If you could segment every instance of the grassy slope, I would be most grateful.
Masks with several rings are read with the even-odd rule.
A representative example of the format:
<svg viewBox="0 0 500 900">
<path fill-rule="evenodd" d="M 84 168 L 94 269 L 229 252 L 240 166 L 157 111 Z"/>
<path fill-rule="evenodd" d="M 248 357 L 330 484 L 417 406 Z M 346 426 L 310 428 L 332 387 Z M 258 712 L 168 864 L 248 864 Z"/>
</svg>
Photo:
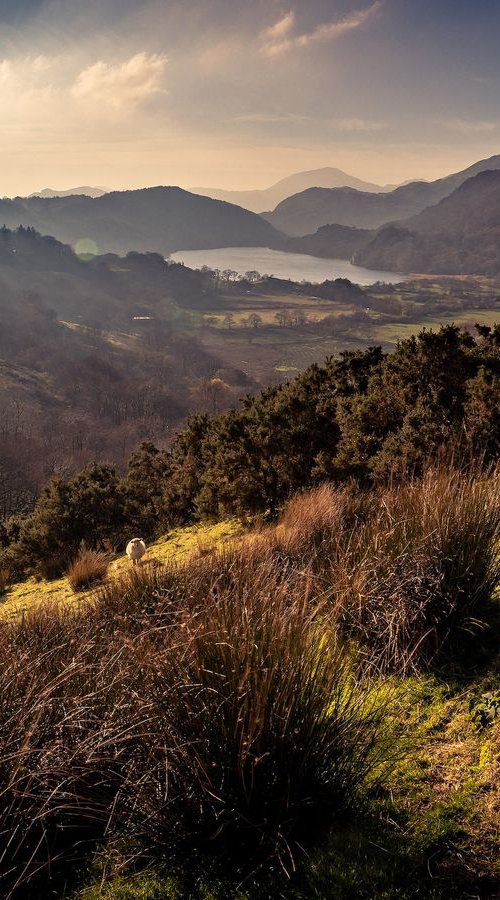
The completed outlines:
<svg viewBox="0 0 500 900">
<path fill-rule="evenodd" d="M 445 679 L 440 675 L 409 679 L 401 708 L 396 712 L 416 737 L 416 750 L 399 764 L 388 785 L 369 802 L 362 825 L 332 832 L 312 855 L 301 863 L 289 882 L 280 873 L 240 888 L 220 880 L 220 872 L 210 872 L 208 861 L 198 861 L 188 873 L 157 871 L 116 876 L 109 881 L 109 860 L 104 884 L 99 883 L 102 860 L 97 859 L 87 887 L 76 895 L 81 900 L 176 900 L 191 897 L 195 900 L 215 900 L 290 897 L 296 900 L 346 900 L 351 897 L 408 900 L 412 898 L 456 898 L 474 896 L 496 897 L 494 882 L 500 879 L 498 844 L 500 837 L 500 800 L 497 786 L 500 778 L 500 721 L 484 731 L 475 731 L 468 705 L 499 683 L 500 661 L 492 657 L 474 676 Z M 181 559 L 193 552 L 204 552 L 241 533 L 241 524 L 231 521 L 176 530 L 149 547 L 145 561 Z M 30 581 L 13 586 L 0 605 L 1 617 L 16 615 L 22 610 L 47 601 L 78 604 L 92 596 L 92 591 L 74 595 L 65 577 L 51 582 Z M 110 579 L 127 570 L 129 562 L 122 556 L 112 561 Z"/>
<path fill-rule="evenodd" d="M 328 835 L 322 847 L 301 863 L 289 881 L 280 874 L 236 888 L 208 871 L 209 861 L 194 862 L 189 875 L 157 871 L 118 877 L 99 885 L 99 871 L 103 860 L 97 860 L 92 885 L 75 895 L 80 900 L 230 900 L 269 900 L 283 896 L 299 900 L 346 900 L 412 900 L 416 898 L 442 900 L 471 897 L 498 897 L 495 884 L 500 884 L 500 859 L 497 848 L 500 837 L 500 800 L 497 788 L 500 776 L 500 722 L 480 732 L 475 731 L 469 712 L 469 701 L 491 686 L 492 677 L 478 677 L 467 684 L 445 684 L 439 677 L 411 678 L 405 695 L 407 706 L 399 711 L 416 737 L 416 750 L 398 766 L 384 790 L 366 808 L 363 824 L 349 825 Z"/>
<path fill-rule="evenodd" d="M 500 898 L 500 793 L 500 717 L 489 728 L 477 729 L 470 711 L 484 693 L 498 689 L 500 682 L 500 610 L 475 660 L 467 659 L 465 668 L 406 679 L 395 714 L 414 738 L 412 753 L 401 759 L 384 787 L 373 792 L 359 821 L 327 834 L 322 845 L 301 861 L 288 881 L 281 871 L 235 888 L 208 859 L 194 861 L 188 872 L 158 870 L 110 877 L 114 862 L 98 858 L 85 888 L 75 895 L 75 900 L 237 900 L 273 900 L 283 896 L 295 900 L 411 900 L 456 900 L 475 897 Z M 183 532 L 189 547 L 196 541 L 196 528 Z"/>
<path fill-rule="evenodd" d="M 240 533 L 243 527 L 235 520 L 208 525 L 196 525 L 171 531 L 168 535 L 149 546 L 142 563 L 175 561 L 184 558 L 194 552 L 205 552 Z M 90 590 L 75 594 L 65 576 L 51 581 L 39 580 L 32 578 L 11 587 L 0 599 L 0 620 L 19 615 L 23 611 L 48 602 L 79 605 L 93 596 L 94 591 Z M 113 579 L 124 573 L 131 565 L 124 554 L 111 561 L 108 579 Z"/>
</svg>

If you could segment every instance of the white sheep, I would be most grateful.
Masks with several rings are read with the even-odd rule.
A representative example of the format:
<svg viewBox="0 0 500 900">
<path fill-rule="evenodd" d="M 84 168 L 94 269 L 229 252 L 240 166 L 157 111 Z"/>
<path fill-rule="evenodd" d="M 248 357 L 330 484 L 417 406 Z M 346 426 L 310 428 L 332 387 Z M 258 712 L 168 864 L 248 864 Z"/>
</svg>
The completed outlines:
<svg viewBox="0 0 500 900">
<path fill-rule="evenodd" d="M 146 551 L 146 546 L 144 542 L 141 538 L 132 538 L 128 543 L 126 547 L 126 554 L 131 561 L 134 566 L 139 563 L 140 559 L 142 558 Z"/>
</svg>

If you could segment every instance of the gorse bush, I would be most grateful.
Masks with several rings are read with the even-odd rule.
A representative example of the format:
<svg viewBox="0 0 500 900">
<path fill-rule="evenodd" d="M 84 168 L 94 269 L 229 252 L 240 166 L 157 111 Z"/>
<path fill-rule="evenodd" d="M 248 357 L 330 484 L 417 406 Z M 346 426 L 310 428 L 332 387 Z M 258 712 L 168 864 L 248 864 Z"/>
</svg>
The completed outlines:
<svg viewBox="0 0 500 900">
<path fill-rule="evenodd" d="M 77 556 L 68 569 L 66 574 L 69 582 L 74 591 L 83 591 L 103 581 L 106 576 L 109 566 L 110 561 L 109 556 L 101 552 L 89 549 L 83 546 Z"/>
</svg>

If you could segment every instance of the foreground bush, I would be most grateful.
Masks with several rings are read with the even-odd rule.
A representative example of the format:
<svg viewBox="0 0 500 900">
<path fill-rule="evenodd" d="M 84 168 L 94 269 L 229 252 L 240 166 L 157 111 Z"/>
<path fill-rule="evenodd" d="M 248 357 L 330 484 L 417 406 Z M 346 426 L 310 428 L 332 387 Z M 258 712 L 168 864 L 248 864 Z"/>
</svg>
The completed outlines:
<svg viewBox="0 0 500 900">
<path fill-rule="evenodd" d="M 80 552 L 67 571 L 67 578 L 72 588 L 76 592 L 85 590 L 103 581 L 107 574 L 109 566 L 109 556 L 101 552 L 83 547 Z"/>
</svg>

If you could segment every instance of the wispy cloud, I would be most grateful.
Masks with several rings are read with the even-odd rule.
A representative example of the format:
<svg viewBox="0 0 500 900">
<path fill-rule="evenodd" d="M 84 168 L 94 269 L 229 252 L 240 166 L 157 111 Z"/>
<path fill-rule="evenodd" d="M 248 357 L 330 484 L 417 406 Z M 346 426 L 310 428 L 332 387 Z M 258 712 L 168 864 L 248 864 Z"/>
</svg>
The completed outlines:
<svg viewBox="0 0 500 900">
<path fill-rule="evenodd" d="M 361 119 L 362 118 L 339 118 L 334 120 L 334 125 L 336 130 L 343 133 L 373 133 L 383 131 L 389 127 L 388 123 L 384 122 Z"/>
<path fill-rule="evenodd" d="M 472 135 L 491 134 L 499 128 L 499 122 L 493 121 L 469 120 L 457 118 L 443 121 L 442 123 L 446 129 L 465 136 Z"/>
<path fill-rule="evenodd" d="M 270 42 L 277 42 L 284 39 L 285 36 L 294 28 L 295 22 L 295 14 L 292 10 L 287 13 L 271 27 L 265 30 L 262 34 L 263 39 Z"/>
<path fill-rule="evenodd" d="M 263 124 L 304 122 L 305 121 L 310 121 L 310 117 L 302 115 L 290 113 L 281 114 L 263 113 L 250 113 L 239 115 L 233 118 L 233 121 L 237 122 Z"/>
<path fill-rule="evenodd" d="M 330 42 L 340 37 L 347 32 L 355 30 L 364 24 L 378 12 L 383 6 L 386 0 L 376 0 L 369 7 L 356 11 L 340 20 L 319 25 L 311 31 L 300 34 L 294 34 L 293 30 L 295 26 L 295 14 L 291 11 L 269 28 L 261 33 L 261 52 L 268 57 L 280 56 L 292 50 L 304 48 L 313 44 Z"/>
</svg>

